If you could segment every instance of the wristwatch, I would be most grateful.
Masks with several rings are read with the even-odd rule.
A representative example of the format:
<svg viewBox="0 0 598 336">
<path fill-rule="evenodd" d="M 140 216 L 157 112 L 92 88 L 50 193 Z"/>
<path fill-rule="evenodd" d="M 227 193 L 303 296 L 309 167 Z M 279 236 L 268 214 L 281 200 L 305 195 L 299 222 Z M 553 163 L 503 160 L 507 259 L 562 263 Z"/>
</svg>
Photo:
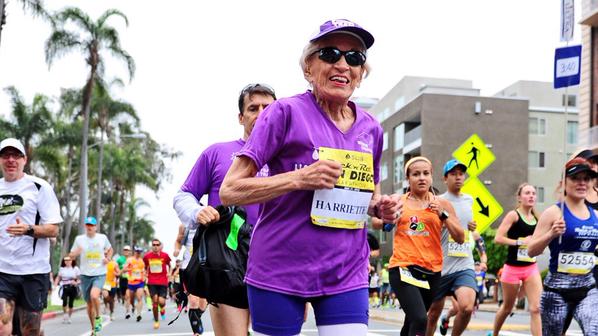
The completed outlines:
<svg viewBox="0 0 598 336">
<path fill-rule="evenodd" d="M 449 213 L 445 210 L 443 210 L 440 215 L 439 218 L 443 221 L 444 221 L 449 218 Z"/>
<path fill-rule="evenodd" d="M 34 226 L 30 224 L 29 225 L 27 231 L 26 230 L 25 235 L 33 237 L 34 233 Z"/>
</svg>

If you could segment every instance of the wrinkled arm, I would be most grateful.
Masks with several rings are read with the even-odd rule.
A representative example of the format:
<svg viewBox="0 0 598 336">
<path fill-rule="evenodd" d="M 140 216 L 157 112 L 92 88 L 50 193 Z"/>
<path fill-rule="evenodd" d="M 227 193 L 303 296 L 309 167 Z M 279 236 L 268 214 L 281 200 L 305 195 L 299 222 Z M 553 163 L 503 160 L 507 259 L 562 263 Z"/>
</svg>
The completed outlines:
<svg viewBox="0 0 598 336">
<path fill-rule="evenodd" d="M 329 189 L 333 188 L 342 171 L 340 164 L 332 161 L 324 160 L 317 161 L 309 166 L 296 170 L 268 177 L 262 177 L 256 178 L 257 168 L 253 160 L 245 156 L 238 156 L 233 162 L 221 186 L 219 195 L 223 205 L 242 205 L 260 203 L 266 202 L 289 192 L 297 190 L 304 190 Z"/>
<path fill-rule="evenodd" d="M 202 206 L 192 193 L 186 192 L 179 190 L 174 197 L 173 202 L 173 206 L 179 218 L 184 225 L 192 229 L 196 228 L 199 225 L 196 221 L 197 213 L 205 206 Z"/>
</svg>

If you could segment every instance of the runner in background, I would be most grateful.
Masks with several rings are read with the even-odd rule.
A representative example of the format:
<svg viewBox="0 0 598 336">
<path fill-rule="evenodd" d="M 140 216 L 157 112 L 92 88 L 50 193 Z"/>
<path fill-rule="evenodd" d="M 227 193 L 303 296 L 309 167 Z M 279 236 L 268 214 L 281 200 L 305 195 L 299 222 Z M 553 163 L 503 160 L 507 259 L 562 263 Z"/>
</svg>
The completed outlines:
<svg viewBox="0 0 598 336">
<path fill-rule="evenodd" d="M 228 142 L 216 143 L 210 146 L 201 153 L 190 173 L 173 200 L 173 205 L 181 221 L 189 230 L 202 229 L 219 220 L 219 212 L 214 208 L 221 204 L 219 193 L 222 182 L 238 152 L 245 146 L 248 139 L 261 112 L 276 99 L 274 91 L 270 86 L 260 83 L 245 85 L 238 97 L 238 123 L 243 126 L 243 135 L 241 139 Z M 217 305 L 211 305 L 210 310 L 212 325 L 216 334 L 229 335 L 246 335 L 249 327 L 249 307 L 246 287 L 244 286 L 230 293 L 228 297 L 218 300 Z M 201 329 L 201 316 L 204 311 L 203 304 L 189 297 L 191 309 L 189 315 L 194 333 Z M 258 216 L 259 204 L 243 206 L 247 213 L 247 223 L 255 226 Z M 268 167 L 264 166 L 256 173 L 260 176 L 268 176 Z M 208 201 L 206 207 L 198 202 L 204 195 L 208 195 Z M 189 234 L 186 239 L 192 240 L 193 236 Z"/>
<path fill-rule="evenodd" d="M 400 335 L 418 336 L 426 334 L 427 326 L 427 312 L 431 305 L 440 282 L 443 265 L 443 251 L 441 243 L 441 233 L 443 228 L 447 228 L 447 234 L 458 244 L 464 244 L 464 231 L 452 205 L 447 199 L 437 197 L 432 191 L 432 182 L 433 170 L 431 161 L 424 157 L 419 156 L 410 159 L 405 166 L 405 175 L 409 185 L 409 190 L 406 194 L 401 196 L 402 210 L 398 218 L 393 243 L 393 254 L 390 260 L 390 268 L 389 273 L 391 285 L 405 314 L 405 321 Z"/>
<path fill-rule="evenodd" d="M 477 226 L 473 218 L 473 198 L 469 195 L 461 192 L 465 179 L 465 175 L 467 168 L 464 164 L 454 159 L 445 163 L 443 169 L 444 181 L 447 187 L 447 192 L 438 197 L 448 200 L 454 208 L 461 227 L 465 234 L 464 243 L 460 244 L 450 237 L 448 229 L 444 227 L 441 233 L 441 240 L 443 255 L 442 275 L 438 289 L 428 312 L 428 322 L 426 335 L 433 336 L 437 322 L 445 303 L 445 297 L 450 296 L 453 304 L 446 315 L 442 316 L 439 328 L 441 335 L 446 335 L 451 317 L 457 315 L 452 330 L 452 336 L 461 335 L 469 323 L 475 306 L 477 289 L 472 244 L 469 232 L 475 232 Z M 484 249 L 477 248 L 482 260 L 488 259 Z"/>
<path fill-rule="evenodd" d="M 206 309 L 208 304 L 206 299 L 196 296 L 186 292 L 185 285 L 187 281 L 186 269 L 188 265 L 193 252 L 193 240 L 196 230 L 195 228 L 186 228 L 182 223 L 179 227 L 179 231 L 175 245 L 174 255 L 177 256 L 180 252 L 182 247 L 184 247 L 183 257 L 180 269 L 181 280 L 182 286 L 178 296 L 181 303 L 181 307 L 184 307 L 186 313 L 188 309 L 191 328 L 195 336 L 202 334 L 204 330 L 201 316 Z M 186 307 L 187 301 L 189 308 Z"/>
<path fill-rule="evenodd" d="M 528 256 L 528 246 L 536 227 L 538 217 L 534 208 L 536 200 L 536 189 L 528 183 L 523 183 L 518 188 L 516 194 L 518 204 L 516 208 L 507 213 L 497 230 L 495 238 L 496 244 L 508 245 L 508 253 L 501 277 L 501 283 L 503 294 L 503 303 L 496 314 L 494 324 L 494 336 L 498 336 L 504 322 L 512 311 L 521 285 L 527 297 L 530 316 L 531 335 L 538 336 L 542 334 L 542 324 L 539 307 L 542 290 L 542 282 L 535 258 Z"/>
<path fill-rule="evenodd" d="M 171 266 L 170 267 L 171 260 L 169 255 L 162 251 L 162 245 L 159 239 L 154 238 L 152 241 L 151 251 L 145 254 L 143 259 L 146 266 L 147 278 L 148 279 L 147 283 L 152 303 L 152 310 L 154 318 L 154 329 L 158 329 L 160 325 L 158 321 L 160 316 L 164 321 L 165 317 L 165 307 L 168 290 L 168 279 Z"/>
<path fill-rule="evenodd" d="M 106 279 L 106 266 L 111 260 L 113 251 L 110 243 L 106 235 L 97 232 L 97 227 L 98 223 L 95 217 L 85 217 L 85 224 L 86 233 L 76 237 L 70 253 L 70 258 L 76 258 L 80 255 L 81 285 L 81 289 L 83 297 L 87 304 L 87 311 L 92 329 L 92 335 L 101 331 L 103 320 L 100 311 L 100 295 Z"/>
<path fill-rule="evenodd" d="M 117 295 L 118 293 L 118 299 L 125 307 L 127 312 L 130 310 L 130 306 L 128 295 L 128 281 L 127 276 L 128 278 L 128 272 L 122 271 L 127 260 L 131 255 L 131 248 L 128 244 L 123 247 L 122 253 L 116 260 L 121 271 L 119 279 L 118 290 Z"/>
<path fill-rule="evenodd" d="M 121 272 L 117 262 L 115 260 L 111 260 L 106 266 L 107 271 L 106 274 L 106 279 L 103 288 L 102 295 L 104 302 L 105 307 L 109 309 L 110 320 L 114 320 L 114 312 L 115 300 L 118 289 L 117 284 L 118 279 Z"/>
<path fill-rule="evenodd" d="M 71 324 L 72 322 L 71 318 L 73 311 L 74 302 L 78 294 L 78 286 L 80 282 L 80 270 L 76 265 L 76 261 L 67 255 L 62 260 L 59 271 L 55 279 L 55 286 L 61 285 L 59 291 L 61 295 L 63 310 L 63 323 Z"/>
<path fill-rule="evenodd" d="M 575 158 L 565 163 L 564 204 L 558 203 L 551 206 L 542 213 L 535 231 L 529 243 L 528 254 L 533 257 L 542 253 L 548 245 L 550 251 L 549 272 L 544 280 L 544 291 L 541 298 L 542 330 L 544 336 L 561 335 L 567 314 L 573 310 L 573 316 L 580 326 L 584 335 L 598 335 L 598 315 L 595 310 L 598 305 L 598 292 L 592 272 L 594 265 L 594 251 L 598 243 L 598 212 L 586 203 L 587 194 L 594 184 L 597 175 L 584 158 Z"/>
<path fill-rule="evenodd" d="M 145 281 L 144 283 L 145 275 L 145 264 L 141 256 L 143 249 L 137 246 L 134 249 L 134 255 L 128 258 L 124 266 L 123 271 L 128 272 L 128 288 L 129 292 L 130 306 L 134 307 L 136 315 L 137 315 L 136 320 L 138 322 L 142 320 L 141 314 L 143 311 L 143 306 L 144 300 L 143 300 Z M 131 316 L 131 312 L 127 310 L 125 319 L 129 319 Z"/>
</svg>

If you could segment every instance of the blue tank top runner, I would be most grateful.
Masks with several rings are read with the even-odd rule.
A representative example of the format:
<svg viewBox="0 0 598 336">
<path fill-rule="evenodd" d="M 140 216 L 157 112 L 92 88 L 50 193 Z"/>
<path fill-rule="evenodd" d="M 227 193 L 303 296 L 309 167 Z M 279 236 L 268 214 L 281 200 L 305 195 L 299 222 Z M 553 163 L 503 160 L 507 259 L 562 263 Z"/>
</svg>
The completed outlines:
<svg viewBox="0 0 598 336">
<path fill-rule="evenodd" d="M 550 272 L 555 273 L 558 271 L 563 272 L 564 269 L 568 269 L 573 270 L 567 273 L 579 273 L 575 270 L 580 270 L 584 268 L 586 263 L 591 262 L 594 266 L 594 251 L 598 242 L 598 219 L 592 207 L 588 206 L 590 214 L 589 218 L 585 219 L 578 218 L 573 215 L 565 203 L 564 208 L 564 218 L 566 225 L 566 230 L 562 237 L 562 241 L 559 245 L 559 238 L 553 239 L 549 245 L 550 253 L 550 262 L 549 266 Z M 559 208 L 561 203 L 556 203 Z"/>
</svg>

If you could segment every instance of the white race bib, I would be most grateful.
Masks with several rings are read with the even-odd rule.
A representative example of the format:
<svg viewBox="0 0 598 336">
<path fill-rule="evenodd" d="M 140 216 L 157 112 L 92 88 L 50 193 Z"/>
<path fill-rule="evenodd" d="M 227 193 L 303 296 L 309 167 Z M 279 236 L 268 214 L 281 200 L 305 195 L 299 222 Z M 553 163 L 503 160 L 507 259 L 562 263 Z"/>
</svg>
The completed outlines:
<svg viewBox="0 0 598 336">
<path fill-rule="evenodd" d="M 461 244 L 457 243 L 449 234 L 448 245 L 448 256 L 453 257 L 459 257 L 461 258 L 468 257 L 471 249 L 471 247 L 469 239 L 469 234 L 467 231 L 465 235 L 465 240 L 463 244 Z"/>
<path fill-rule="evenodd" d="M 162 265 L 162 260 L 160 259 L 150 259 L 149 262 L 150 268 L 150 272 L 153 273 L 162 273 L 163 268 Z"/>
<path fill-rule="evenodd" d="M 517 256 L 517 261 L 528 262 L 536 262 L 536 257 L 529 257 L 528 253 L 528 249 L 527 245 L 521 245 L 518 247 Z"/>
<path fill-rule="evenodd" d="M 577 274 L 587 274 L 591 272 L 595 264 L 594 258 L 594 254 L 589 252 L 572 252 L 568 253 L 564 252 L 560 252 L 558 258 L 558 266 L 557 271 L 562 273 Z"/>
<path fill-rule="evenodd" d="M 426 289 L 430 289 L 429 281 L 416 279 L 410 272 L 408 268 L 399 267 L 400 274 L 401 278 L 401 281 L 412 285 L 418 287 Z"/>
<path fill-rule="evenodd" d="M 343 167 L 342 173 L 333 189 L 321 189 L 314 192 L 311 211 L 311 219 L 313 224 L 328 227 L 348 229 L 362 229 L 368 217 L 367 212 L 374 188 L 373 157 L 371 153 L 321 147 L 318 152 L 319 160 L 329 160 L 341 163 Z"/>
</svg>

